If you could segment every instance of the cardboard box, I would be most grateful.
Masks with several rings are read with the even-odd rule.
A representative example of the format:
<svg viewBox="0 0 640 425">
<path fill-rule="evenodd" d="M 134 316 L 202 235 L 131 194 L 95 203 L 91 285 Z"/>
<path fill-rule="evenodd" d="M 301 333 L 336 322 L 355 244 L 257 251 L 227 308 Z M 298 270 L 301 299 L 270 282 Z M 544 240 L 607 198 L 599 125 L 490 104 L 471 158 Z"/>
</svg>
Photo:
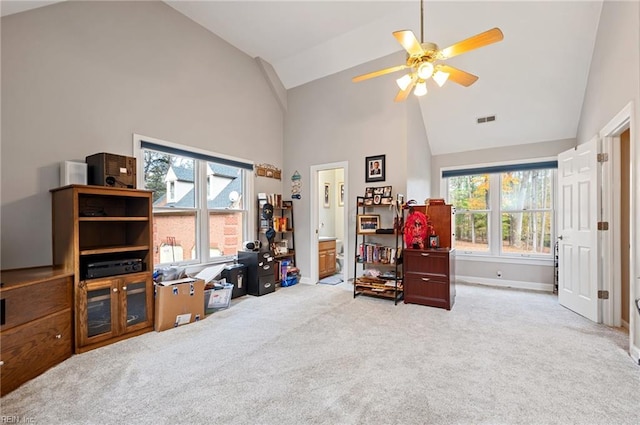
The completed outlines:
<svg viewBox="0 0 640 425">
<path fill-rule="evenodd" d="M 171 281 L 157 283 L 155 289 L 155 320 L 154 327 L 156 331 L 161 331 L 200 320 L 204 317 L 204 281 L 199 279 L 188 278 Z"/>
</svg>

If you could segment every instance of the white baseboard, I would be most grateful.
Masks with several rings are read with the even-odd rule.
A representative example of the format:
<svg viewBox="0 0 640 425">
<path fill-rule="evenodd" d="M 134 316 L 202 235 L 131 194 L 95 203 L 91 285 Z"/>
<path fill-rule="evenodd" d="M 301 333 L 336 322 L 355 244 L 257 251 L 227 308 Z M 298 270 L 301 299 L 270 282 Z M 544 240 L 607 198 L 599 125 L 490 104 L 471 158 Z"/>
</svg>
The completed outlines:
<svg viewBox="0 0 640 425">
<path fill-rule="evenodd" d="M 499 279 L 483 278 L 468 276 L 462 276 L 456 275 L 456 282 L 472 283 L 493 286 L 514 288 L 548 292 L 553 292 L 553 285 L 545 283 L 522 281 L 518 281 Z"/>
<path fill-rule="evenodd" d="M 299 283 L 308 284 L 315 284 L 315 282 L 312 282 L 310 278 L 308 277 L 302 276 L 300 279 Z"/>
</svg>

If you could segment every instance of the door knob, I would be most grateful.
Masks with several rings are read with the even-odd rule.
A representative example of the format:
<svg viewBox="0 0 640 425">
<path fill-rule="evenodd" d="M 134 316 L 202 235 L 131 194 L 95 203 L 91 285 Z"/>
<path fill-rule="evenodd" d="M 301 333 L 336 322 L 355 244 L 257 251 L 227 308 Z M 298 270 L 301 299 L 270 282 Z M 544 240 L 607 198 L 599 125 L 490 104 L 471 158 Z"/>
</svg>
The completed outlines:
<svg viewBox="0 0 640 425">
<path fill-rule="evenodd" d="M 558 238 L 559 240 L 563 240 L 563 236 L 561 235 L 559 235 Z"/>
</svg>

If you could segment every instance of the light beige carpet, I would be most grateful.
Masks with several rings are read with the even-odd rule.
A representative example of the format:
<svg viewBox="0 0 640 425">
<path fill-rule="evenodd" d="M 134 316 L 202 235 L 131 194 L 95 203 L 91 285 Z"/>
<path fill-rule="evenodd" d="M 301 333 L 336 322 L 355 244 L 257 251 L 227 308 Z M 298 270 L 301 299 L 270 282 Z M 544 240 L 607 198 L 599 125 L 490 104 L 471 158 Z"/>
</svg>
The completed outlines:
<svg viewBox="0 0 640 425">
<path fill-rule="evenodd" d="M 159 333 L 154 332 L 73 357 L 1 399 L 2 417 L 17 416 L 42 424 L 640 424 L 640 367 L 633 363 L 626 352 L 628 339 L 623 332 L 593 323 L 559 306 L 554 295 L 458 284 L 458 295 L 452 311 L 362 297 L 353 299 L 349 282 L 334 286 L 298 284 L 264 296 L 234 299 L 229 310 L 217 312 L 200 322 Z"/>
</svg>

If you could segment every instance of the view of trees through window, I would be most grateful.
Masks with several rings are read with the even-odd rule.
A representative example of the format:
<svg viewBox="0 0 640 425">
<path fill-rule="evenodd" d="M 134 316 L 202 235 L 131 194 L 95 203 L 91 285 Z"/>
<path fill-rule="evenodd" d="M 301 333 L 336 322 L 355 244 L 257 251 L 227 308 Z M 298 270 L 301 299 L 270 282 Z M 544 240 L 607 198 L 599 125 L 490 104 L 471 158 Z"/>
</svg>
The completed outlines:
<svg viewBox="0 0 640 425">
<path fill-rule="evenodd" d="M 489 199 L 489 174 L 481 175 L 469 175 L 449 178 L 449 202 L 456 208 L 455 225 L 456 245 L 460 250 L 483 251 L 489 251 Z"/>
<path fill-rule="evenodd" d="M 551 238 L 553 221 L 553 174 L 551 169 L 533 169 L 512 171 L 500 173 L 491 173 L 448 177 L 448 199 L 456 209 L 455 224 L 456 246 L 461 251 L 530 255 L 549 255 L 551 251 Z M 499 214 L 493 225 L 500 229 L 492 229 L 492 214 Z M 491 239 L 501 240 L 499 245 Z"/>
</svg>

